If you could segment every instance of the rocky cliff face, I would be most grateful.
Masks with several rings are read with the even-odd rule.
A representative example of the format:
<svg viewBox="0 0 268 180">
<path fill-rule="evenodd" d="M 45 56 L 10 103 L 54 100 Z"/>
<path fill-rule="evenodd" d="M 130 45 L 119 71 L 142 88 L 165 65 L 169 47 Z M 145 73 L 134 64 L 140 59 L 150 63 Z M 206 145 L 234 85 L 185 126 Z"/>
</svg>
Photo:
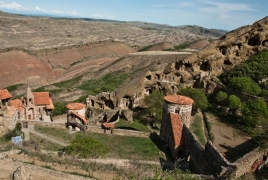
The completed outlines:
<svg viewBox="0 0 268 180">
<path fill-rule="evenodd" d="M 167 63 L 164 67 L 161 63 L 161 67 L 156 70 L 150 70 L 141 76 L 134 79 L 125 86 L 113 92 L 110 100 L 114 105 L 115 107 L 128 108 L 136 107 L 142 105 L 142 101 L 143 97 L 151 93 L 155 89 L 163 91 L 167 94 L 177 93 L 179 86 L 188 87 L 195 87 L 204 88 L 207 93 L 212 93 L 219 84 L 218 84 L 216 76 L 220 75 L 223 71 L 236 65 L 248 59 L 251 55 L 268 48 L 268 16 L 263 19 L 256 22 L 252 25 L 239 28 L 225 35 L 220 39 L 207 46 L 207 47 L 183 59 L 184 60 L 179 59 L 175 62 Z"/>
</svg>

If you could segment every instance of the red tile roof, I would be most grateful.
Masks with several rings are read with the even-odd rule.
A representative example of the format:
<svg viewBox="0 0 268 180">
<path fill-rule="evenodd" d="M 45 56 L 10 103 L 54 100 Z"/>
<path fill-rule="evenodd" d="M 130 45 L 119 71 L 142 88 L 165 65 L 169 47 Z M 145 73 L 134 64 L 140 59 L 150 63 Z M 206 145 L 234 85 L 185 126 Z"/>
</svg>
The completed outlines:
<svg viewBox="0 0 268 180">
<path fill-rule="evenodd" d="M 72 112 L 70 113 L 74 115 L 83 121 L 85 123 L 83 124 L 88 124 L 88 122 L 85 118 L 85 117 L 75 112 Z"/>
<path fill-rule="evenodd" d="M 49 92 L 33 92 L 34 97 L 34 101 L 35 105 L 49 105 L 50 103 L 50 101 Z"/>
<path fill-rule="evenodd" d="M 103 126 L 107 128 L 114 128 L 114 123 L 103 123 Z"/>
<path fill-rule="evenodd" d="M 48 110 L 54 109 L 54 105 L 51 98 L 49 98 L 49 103 L 50 101 L 49 105 L 46 105 L 46 109 L 50 109 Z"/>
<path fill-rule="evenodd" d="M 179 114 L 173 113 L 171 111 L 170 115 L 171 123 L 173 134 L 175 145 L 176 146 L 180 145 L 184 145 L 183 137 L 182 136 L 183 124 L 182 122 Z"/>
<path fill-rule="evenodd" d="M 171 103 L 183 105 L 190 105 L 194 103 L 194 100 L 188 97 L 180 95 L 168 95 L 170 96 L 165 96 L 164 99 L 169 102 Z"/>
<path fill-rule="evenodd" d="M 70 110 L 80 110 L 85 108 L 87 106 L 85 104 L 79 103 L 70 103 L 66 105 L 66 108 Z"/>
<path fill-rule="evenodd" d="M 16 100 L 11 100 L 10 102 L 10 106 L 16 107 L 20 113 L 24 108 L 22 102 L 20 99 L 14 99 Z"/>
<path fill-rule="evenodd" d="M 2 100 L 12 98 L 12 96 L 8 90 L 6 89 L 2 89 L 4 90 L 0 90 L 0 100 Z"/>
</svg>

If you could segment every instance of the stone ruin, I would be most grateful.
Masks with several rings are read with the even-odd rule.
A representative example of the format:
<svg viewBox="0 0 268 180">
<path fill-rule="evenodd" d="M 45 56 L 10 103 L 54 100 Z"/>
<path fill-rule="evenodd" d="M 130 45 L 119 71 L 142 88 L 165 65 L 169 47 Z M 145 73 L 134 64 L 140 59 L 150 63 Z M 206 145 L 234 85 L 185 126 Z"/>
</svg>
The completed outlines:
<svg viewBox="0 0 268 180">
<path fill-rule="evenodd" d="M 193 100 L 187 97 L 179 95 L 170 95 L 165 97 L 165 103 L 164 101 L 162 120 L 160 132 L 160 139 L 165 142 L 168 147 L 169 148 L 174 159 L 180 161 L 188 161 L 191 172 L 198 174 L 208 175 L 212 176 L 217 179 L 226 179 L 230 177 L 237 178 L 246 173 L 251 171 L 254 172 L 263 167 L 268 162 L 267 158 L 268 154 L 268 149 L 264 150 L 257 148 L 245 155 L 239 159 L 232 163 L 227 160 L 214 146 L 211 142 L 207 142 L 204 146 L 199 142 L 191 130 L 189 129 L 192 122 L 191 114 L 192 108 Z"/>
</svg>

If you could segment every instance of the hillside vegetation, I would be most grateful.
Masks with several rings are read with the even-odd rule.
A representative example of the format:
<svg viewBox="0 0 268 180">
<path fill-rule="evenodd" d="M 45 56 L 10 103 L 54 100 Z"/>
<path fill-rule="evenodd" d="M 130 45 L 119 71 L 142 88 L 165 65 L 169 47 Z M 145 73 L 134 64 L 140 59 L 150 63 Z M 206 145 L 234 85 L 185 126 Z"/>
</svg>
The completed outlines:
<svg viewBox="0 0 268 180">
<path fill-rule="evenodd" d="M 233 124 L 238 128 L 243 130 L 259 140 L 262 145 L 268 141 L 268 113 L 267 98 L 268 86 L 267 82 L 268 78 L 268 51 L 266 50 L 251 57 L 246 61 L 223 73 L 220 78 L 227 88 L 222 89 L 211 98 L 211 108 L 220 116 L 229 116 L 229 123 Z M 216 106 L 220 107 L 221 112 L 216 109 L 215 110 Z M 261 139 L 258 137 L 262 137 Z"/>
</svg>

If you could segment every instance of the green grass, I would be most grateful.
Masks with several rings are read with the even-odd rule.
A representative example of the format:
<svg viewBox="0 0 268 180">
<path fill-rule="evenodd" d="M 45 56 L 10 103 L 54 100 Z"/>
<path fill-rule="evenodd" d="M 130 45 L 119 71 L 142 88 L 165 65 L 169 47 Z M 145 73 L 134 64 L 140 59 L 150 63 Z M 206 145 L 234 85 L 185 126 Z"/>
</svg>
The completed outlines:
<svg viewBox="0 0 268 180">
<path fill-rule="evenodd" d="M 58 151 L 63 148 L 63 147 L 57 144 L 55 144 L 47 140 L 35 135 L 31 133 L 30 134 L 30 139 L 38 144 L 38 147 L 41 149 L 52 151 Z"/>
<path fill-rule="evenodd" d="M 45 92 L 46 91 L 44 86 L 40 87 L 36 89 L 33 90 L 33 92 Z"/>
<path fill-rule="evenodd" d="M 159 153 L 160 151 L 151 140 L 151 139 L 147 138 L 139 137 L 121 136 L 105 134 L 99 134 L 95 133 L 87 132 L 90 136 L 96 139 L 104 145 L 109 149 L 109 152 L 107 156 L 108 157 L 127 159 L 136 160 L 153 160 L 158 161 L 160 156 Z"/>
<path fill-rule="evenodd" d="M 199 142 L 203 145 L 205 145 L 207 141 L 206 138 L 203 125 L 202 120 L 203 119 L 199 116 L 196 116 L 193 121 L 193 125 L 192 123 L 190 130 L 191 129 L 196 136 Z"/>
<path fill-rule="evenodd" d="M 89 94 L 94 95 L 98 94 L 98 93 L 107 91 L 111 92 L 115 90 L 117 87 L 128 79 L 130 75 L 126 73 L 122 72 L 114 72 L 109 74 L 108 74 L 99 79 L 94 79 L 83 82 L 78 88 L 83 89 L 81 90 L 86 90 Z"/>
<path fill-rule="evenodd" d="M 139 120 L 135 120 L 134 122 L 130 122 L 125 120 L 120 119 L 119 122 L 118 121 L 115 125 L 115 128 L 120 129 L 127 129 L 139 131 L 145 132 L 149 132 L 149 130 L 145 124 L 144 124 Z"/>
<path fill-rule="evenodd" d="M 101 143 L 110 150 L 106 157 L 111 158 L 119 158 L 135 160 L 153 160 L 158 161 L 161 155 L 163 159 L 165 155 L 159 154 L 160 151 L 150 138 L 138 137 L 122 136 L 100 133 L 87 132 L 85 133 L 81 132 L 77 132 L 71 136 L 67 129 L 56 128 L 37 126 L 36 124 L 35 130 L 39 132 L 64 142 L 69 143 L 71 139 L 74 139 L 78 135 L 84 135 L 84 136 L 88 135 Z"/>
<path fill-rule="evenodd" d="M 78 76 L 69 80 L 63 81 L 58 83 L 52 84 L 60 88 L 67 88 L 71 87 L 76 83 L 82 78 L 82 74 L 81 76 Z"/>
<path fill-rule="evenodd" d="M 68 130 L 63 128 L 47 127 L 39 125 L 35 125 L 35 128 L 34 126 L 35 131 L 39 132 L 43 134 L 46 134 L 48 136 L 64 142 L 69 143 L 69 142 L 73 137 L 74 136 L 70 135 Z"/>
<path fill-rule="evenodd" d="M 12 85 L 5 88 L 10 92 L 15 91 L 18 87 L 19 86 L 23 84 L 14 84 L 16 85 Z"/>
</svg>

